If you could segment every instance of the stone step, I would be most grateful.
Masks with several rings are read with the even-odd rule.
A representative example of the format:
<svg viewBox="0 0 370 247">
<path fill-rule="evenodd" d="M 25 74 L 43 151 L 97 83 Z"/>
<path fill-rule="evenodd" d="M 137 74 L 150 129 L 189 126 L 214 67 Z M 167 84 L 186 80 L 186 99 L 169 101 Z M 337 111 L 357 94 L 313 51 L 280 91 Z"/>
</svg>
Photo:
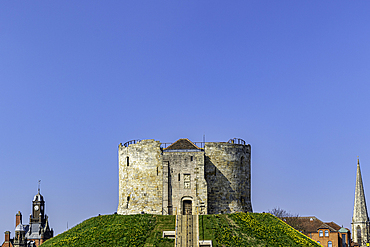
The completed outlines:
<svg viewBox="0 0 370 247">
<path fill-rule="evenodd" d="M 198 247 L 199 245 L 198 219 L 198 215 L 177 215 L 176 218 L 176 234 L 175 247 Z"/>
</svg>

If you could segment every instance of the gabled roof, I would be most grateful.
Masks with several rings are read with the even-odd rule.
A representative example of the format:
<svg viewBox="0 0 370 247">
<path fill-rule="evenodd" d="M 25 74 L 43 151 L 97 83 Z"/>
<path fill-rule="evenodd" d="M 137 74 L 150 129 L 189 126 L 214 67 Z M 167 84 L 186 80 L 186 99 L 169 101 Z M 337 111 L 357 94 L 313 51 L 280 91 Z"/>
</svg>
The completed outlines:
<svg viewBox="0 0 370 247">
<path fill-rule="evenodd" d="M 302 229 L 296 229 L 301 231 L 306 234 L 309 233 L 317 232 L 319 228 L 320 229 L 328 229 L 332 232 L 337 232 L 341 227 L 335 223 L 333 222 L 324 222 L 314 216 L 310 216 L 312 217 L 297 217 L 297 221 L 299 221 L 295 223 Z M 283 217 L 283 219 L 285 218 L 289 218 L 287 217 Z"/>
<path fill-rule="evenodd" d="M 327 223 L 323 223 L 320 227 L 317 228 L 320 229 L 328 229 L 332 232 L 335 232 L 337 230 L 332 227 Z"/>
<path fill-rule="evenodd" d="M 339 231 L 341 228 L 339 225 L 333 222 L 326 222 L 327 226 L 328 225 L 333 229 L 335 230 L 333 231 Z"/>
<path fill-rule="evenodd" d="M 323 222 L 317 218 L 313 216 L 309 217 L 298 217 L 298 219 L 300 222 L 301 227 L 305 233 L 313 232 L 317 232 L 317 229 L 325 222 Z"/>
<path fill-rule="evenodd" d="M 175 142 L 165 149 L 167 150 L 171 150 L 188 149 L 200 149 L 195 144 L 188 139 L 186 138 L 182 138 L 184 139 L 180 139 Z"/>
</svg>

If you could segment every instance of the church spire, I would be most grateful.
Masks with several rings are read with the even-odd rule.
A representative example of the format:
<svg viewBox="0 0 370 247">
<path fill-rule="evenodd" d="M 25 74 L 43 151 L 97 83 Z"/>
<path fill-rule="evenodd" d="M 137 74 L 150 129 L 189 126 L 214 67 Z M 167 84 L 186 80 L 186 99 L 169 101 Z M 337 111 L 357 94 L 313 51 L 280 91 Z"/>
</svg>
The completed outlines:
<svg viewBox="0 0 370 247">
<path fill-rule="evenodd" d="M 362 222 L 369 221 L 368 216 L 365 197 L 364 190 L 361 173 L 359 160 L 358 158 L 357 167 L 356 183 L 355 192 L 355 197 L 353 215 L 353 222 Z"/>
<path fill-rule="evenodd" d="M 363 244 L 368 243 L 369 233 L 369 221 L 367 209 L 363 184 L 360 167 L 359 159 L 358 158 L 357 167 L 356 183 L 355 190 L 355 195 L 353 215 L 352 222 L 352 227 L 353 241 L 358 243 L 360 247 L 361 246 L 366 246 Z"/>
</svg>

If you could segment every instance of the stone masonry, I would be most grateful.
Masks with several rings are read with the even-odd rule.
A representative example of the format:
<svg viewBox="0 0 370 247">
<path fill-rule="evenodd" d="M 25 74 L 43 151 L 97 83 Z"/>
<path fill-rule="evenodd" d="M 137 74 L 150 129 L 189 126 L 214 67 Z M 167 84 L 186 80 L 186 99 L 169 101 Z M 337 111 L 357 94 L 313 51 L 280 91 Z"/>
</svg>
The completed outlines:
<svg viewBox="0 0 370 247">
<path fill-rule="evenodd" d="M 187 139 L 180 139 L 174 143 L 166 147 L 158 141 L 153 140 L 131 141 L 119 146 L 119 203 L 117 213 L 122 214 L 134 214 L 143 213 L 168 215 L 177 214 L 214 214 L 252 211 L 251 198 L 251 146 L 240 139 L 233 139 L 228 142 L 209 142 L 203 143 L 203 148 L 199 147 Z"/>
<path fill-rule="evenodd" d="M 351 226 L 352 224 L 352 238 L 353 242 L 357 243 L 359 247 L 368 246 L 370 239 L 370 223 L 367 210 L 364 190 L 362 178 L 361 173 L 359 159 L 357 165 L 356 183 L 355 190 L 355 194 L 354 207 L 352 221 Z"/>
</svg>

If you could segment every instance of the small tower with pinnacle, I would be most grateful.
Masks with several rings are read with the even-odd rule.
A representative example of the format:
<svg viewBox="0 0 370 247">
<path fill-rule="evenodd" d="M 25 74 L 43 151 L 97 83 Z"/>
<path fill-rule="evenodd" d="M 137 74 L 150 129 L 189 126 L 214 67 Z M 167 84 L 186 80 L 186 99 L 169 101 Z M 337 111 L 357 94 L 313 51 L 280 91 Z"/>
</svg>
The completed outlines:
<svg viewBox="0 0 370 247">
<path fill-rule="evenodd" d="M 30 223 L 39 223 L 44 224 L 46 219 L 45 216 L 45 202 L 43 197 L 40 193 L 40 181 L 42 180 L 39 180 L 38 190 L 38 194 L 34 196 L 34 198 L 32 204 L 32 213 L 30 216 Z"/>
<path fill-rule="evenodd" d="M 369 241 L 369 219 L 367 210 L 364 190 L 361 173 L 359 160 L 358 158 L 357 167 L 356 183 L 355 190 L 355 194 L 354 205 L 353 216 L 351 226 L 352 224 L 352 240 L 357 243 L 358 243 L 360 247 L 365 246 Z"/>
</svg>

